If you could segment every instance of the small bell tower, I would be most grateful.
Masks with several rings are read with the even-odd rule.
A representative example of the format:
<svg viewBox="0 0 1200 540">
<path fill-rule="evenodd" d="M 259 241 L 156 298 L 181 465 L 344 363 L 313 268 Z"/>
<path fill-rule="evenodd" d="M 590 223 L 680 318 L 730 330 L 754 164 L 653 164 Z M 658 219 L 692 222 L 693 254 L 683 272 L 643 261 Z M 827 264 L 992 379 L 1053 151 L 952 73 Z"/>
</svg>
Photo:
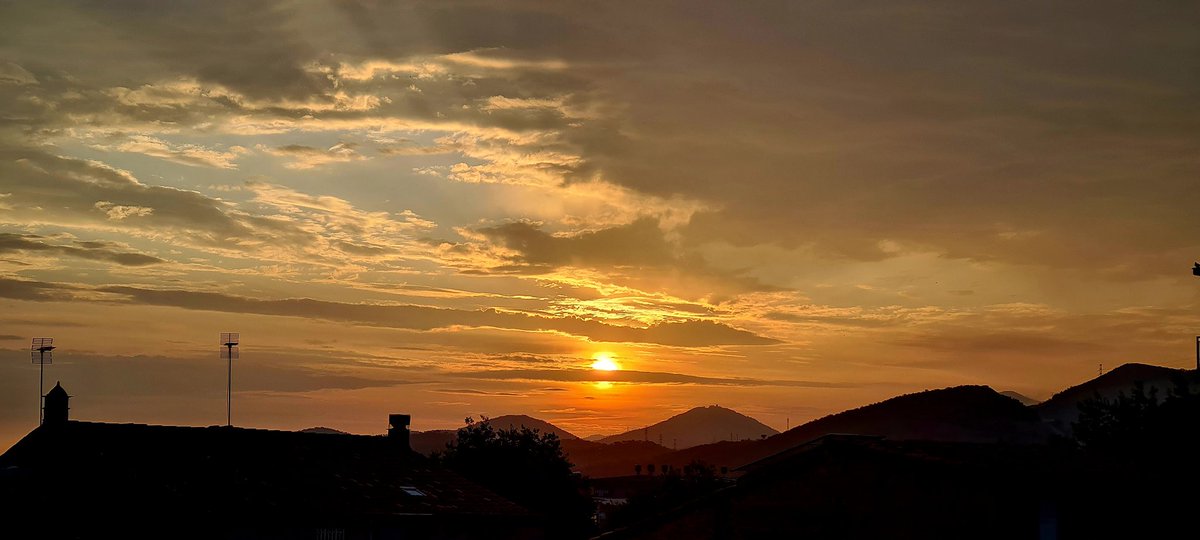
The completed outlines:
<svg viewBox="0 0 1200 540">
<path fill-rule="evenodd" d="M 69 399 L 70 397 L 62 386 L 59 381 L 45 396 L 45 414 L 44 425 L 58 425 L 65 424 L 69 418 Z"/>
</svg>

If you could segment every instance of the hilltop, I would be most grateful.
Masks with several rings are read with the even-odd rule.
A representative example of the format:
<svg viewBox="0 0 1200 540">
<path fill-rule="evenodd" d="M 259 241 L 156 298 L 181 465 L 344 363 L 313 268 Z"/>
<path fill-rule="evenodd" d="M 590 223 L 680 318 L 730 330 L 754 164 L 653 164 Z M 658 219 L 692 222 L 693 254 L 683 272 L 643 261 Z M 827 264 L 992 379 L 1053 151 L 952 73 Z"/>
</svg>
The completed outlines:
<svg viewBox="0 0 1200 540">
<path fill-rule="evenodd" d="M 1172 388 L 1174 379 L 1189 371 L 1141 364 L 1126 364 L 1094 379 L 1064 390 L 1042 404 L 1015 392 L 998 392 L 987 386 L 959 386 L 907 394 L 820 418 L 780 433 L 750 417 L 720 406 L 698 407 L 646 427 L 611 436 L 582 439 L 545 421 L 522 415 L 505 415 L 489 421 L 504 427 L 524 426 L 558 434 L 565 452 L 580 472 L 595 477 L 630 475 L 636 464 L 681 467 L 698 460 L 730 470 L 825 435 L 837 433 L 881 436 L 895 441 L 914 440 L 985 443 L 1034 444 L 1046 442 L 1054 435 L 1069 434 L 1070 423 L 1076 419 L 1078 402 L 1098 394 L 1112 398 L 1122 391 L 1128 393 L 1139 381 L 1163 395 Z M 442 448 L 455 437 L 453 429 L 413 434 L 413 448 L 425 453 Z"/>
<path fill-rule="evenodd" d="M 1002 395 L 1016 400 L 1026 406 L 1032 406 L 1040 404 L 1040 401 L 1015 391 L 1008 391 L 998 392 Z"/>
<path fill-rule="evenodd" d="M 1156 387 L 1160 400 L 1174 387 L 1176 379 L 1189 373 L 1189 370 L 1178 369 L 1137 363 L 1128 363 L 1078 385 L 1065 389 L 1034 408 L 1047 425 L 1057 433 L 1063 435 L 1071 435 L 1071 424 L 1079 418 L 1078 405 L 1081 401 L 1099 396 L 1108 399 L 1114 398 L 1121 392 L 1130 393 L 1138 383 L 1143 384 L 1147 392 Z"/>
<path fill-rule="evenodd" d="M 820 418 L 764 440 L 719 442 L 681 450 L 661 457 L 659 461 L 679 467 L 696 460 L 731 469 L 799 445 L 826 434 L 840 433 L 882 436 L 894 440 L 922 440 L 964 442 L 1038 443 L 1048 439 L 1049 433 L 1034 410 L 985 386 L 959 386 L 904 395 L 873 404 Z"/>
<path fill-rule="evenodd" d="M 602 438 L 599 442 L 607 444 L 624 441 L 646 441 L 655 442 L 665 447 L 681 449 L 720 441 L 731 440 L 759 439 L 765 436 L 776 435 L 778 431 L 750 417 L 728 408 L 713 405 L 705 407 L 698 407 L 649 426 Z"/>
<path fill-rule="evenodd" d="M 972 385 L 931 390 L 898 396 L 878 403 L 832 415 L 801 425 L 767 441 L 771 447 L 790 447 L 829 433 L 847 433 L 877 435 L 896 440 L 914 439 L 965 442 L 1001 442 L 1024 443 L 1045 441 L 1047 434 L 1041 426 L 1037 414 L 1013 398 L 1002 395 L 989 387 Z"/>
<path fill-rule="evenodd" d="M 579 439 L 579 437 L 546 421 L 525 415 L 504 415 L 497 417 L 488 419 L 487 422 L 497 429 L 510 429 L 524 427 L 544 433 L 553 433 L 561 440 Z"/>
<path fill-rule="evenodd" d="M 335 429 L 321 426 L 316 427 L 311 427 L 299 431 L 302 433 L 321 434 L 344 435 L 349 435 L 349 433 Z"/>
<path fill-rule="evenodd" d="M 581 438 L 549 422 L 524 415 L 506 415 L 488 419 L 489 423 L 498 428 L 508 429 L 523 426 L 544 433 L 554 433 L 560 438 L 565 453 L 578 471 L 593 477 L 626 475 L 632 473 L 634 464 L 671 463 L 663 459 L 672 454 L 673 450 L 657 443 L 659 433 L 667 445 L 676 442 L 682 447 L 729 438 L 731 434 L 736 437 L 752 437 L 756 440 L 779 432 L 756 420 L 733 410 L 716 406 L 695 408 L 648 427 L 612 436 Z M 413 449 L 426 455 L 443 449 L 456 438 L 456 430 L 431 430 L 411 433 L 410 442 Z M 647 433 L 655 440 L 643 440 Z"/>
<path fill-rule="evenodd" d="M 524 427 L 535 430 L 541 433 L 554 433 L 561 441 L 580 440 L 577 436 L 548 422 L 525 415 L 504 415 L 493 418 L 488 418 L 487 422 L 497 429 L 510 429 Z M 435 451 L 445 450 L 447 444 L 456 439 L 456 430 L 432 430 L 422 432 L 412 432 L 410 439 L 411 447 L 418 452 L 427 455 Z"/>
</svg>

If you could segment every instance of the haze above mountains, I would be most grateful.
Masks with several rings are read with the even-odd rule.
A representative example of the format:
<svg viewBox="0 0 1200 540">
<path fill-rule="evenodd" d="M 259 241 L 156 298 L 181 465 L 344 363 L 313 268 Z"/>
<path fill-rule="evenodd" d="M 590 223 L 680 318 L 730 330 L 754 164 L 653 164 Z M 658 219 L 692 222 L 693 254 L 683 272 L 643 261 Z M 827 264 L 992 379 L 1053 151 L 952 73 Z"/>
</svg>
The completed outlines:
<svg viewBox="0 0 1200 540">
<path fill-rule="evenodd" d="M 1043 403 L 1014 392 L 998 392 L 986 386 L 959 386 L 908 394 L 814 420 L 782 433 L 732 409 L 715 406 L 697 407 L 649 426 L 610 436 L 581 438 L 548 422 L 525 415 L 506 415 L 486 420 L 498 428 L 526 427 L 558 436 L 566 453 L 579 471 L 593 477 L 633 475 L 634 466 L 652 464 L 679 467 L 698 460 L 730 470 L 833 432 L 881 436 L 896 440 L 919 439 L 941 441 L 1024 444 L 1042 443 L 1057 435 L 1069 435 L 1072 423 L 1078 418 L 1078 402 L 1099 395 L 1110 399 L 1120 392 L 1129 393 L 1137 383 L 1156 389 L 1161 397 L 1172 388 L 1176 379 L 1188 371 L 1141 364 L 1126 364 L 1096 378 L 1062 391 Z M 426 454 L 444 449 L 455 437 L 454 429 L 412 433 L 413 449 Z"/>
</svg>

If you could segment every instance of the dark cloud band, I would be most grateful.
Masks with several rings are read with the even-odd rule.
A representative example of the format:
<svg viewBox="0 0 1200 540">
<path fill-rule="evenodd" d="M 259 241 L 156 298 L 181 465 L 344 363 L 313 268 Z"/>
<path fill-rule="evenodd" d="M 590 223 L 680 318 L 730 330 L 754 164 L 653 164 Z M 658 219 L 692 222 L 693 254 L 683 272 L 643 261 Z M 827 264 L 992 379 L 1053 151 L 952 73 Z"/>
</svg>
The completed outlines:
<svg viewBox="0 0 1200 540">
<path fill-rule="evenodd" d="M 766 345 L 779 341 L 717 322 L 700 320 L 659 323 L 644 327 L 617 326 L 573 317 L 552 317 L 491 309 L 472 311 L 411 305 L 352 304 L 309 299 L 264 300 L 224 294 L 174 289 L 151 289 L 127 286 L 111 286 L 89 287 L 18 280 L 0 278 L 0 296 L 14 299 L 47 301 L 88 298 L 125 304 L 168 306 L 194 310 L 220 311 L 307 318 L 417 330 L 445 329 L 455 327 L 487 327 L 526 331 L 554 331 L 587 338 L 593 341 L 650 343 L 670 346 L 699 347 L 727 345 Z M 90 296 L 99 293 L 101 298 Z"/>
</svg>

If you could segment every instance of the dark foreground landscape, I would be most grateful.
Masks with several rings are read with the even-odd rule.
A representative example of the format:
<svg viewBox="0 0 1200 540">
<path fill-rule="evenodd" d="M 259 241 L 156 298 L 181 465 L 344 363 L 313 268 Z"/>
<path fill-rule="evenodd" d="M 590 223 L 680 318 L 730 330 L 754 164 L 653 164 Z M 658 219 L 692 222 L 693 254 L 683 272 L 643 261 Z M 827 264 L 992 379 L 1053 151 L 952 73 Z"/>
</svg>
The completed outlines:
<svg viewBox="0 0 1200 540">
<path fill-rule="evenodd" d="M 697 438 L 717 428 L 771 429 L 733 411 L 714 406 L 698 408 L 642 430 L 641 442 L 626 434 L 590 442 L 535 418 L 515 416 L 472 421 L 456 432 L 409 433 L 407 415 L 392 415 L 387 436 L 351 435 L 327 428 L 290 432 L 215 426 L 205 428 L 86 422 L 69 419 L 69 395 L 58 385 L 47 396 L 46 422 L 0 456 L 0 506 L 21 520 L 6 520 L 8 537 L 32 520 L 54 524 L 51 537 L 298 538 L 909 538 L 1102 538 L 1183 535 L 1194 530 L 1192 489 L 1200 478 L 1194 463 L 1200 452 L 1200 381 L 1194 372 L 1130 363 L 1042 402 L 1022 401 L 983 386 L 963 386 L 910 394 L 812 421 L 787 431 L 670 450 L 649 440 L 654 430 Z"/>
</svg>

